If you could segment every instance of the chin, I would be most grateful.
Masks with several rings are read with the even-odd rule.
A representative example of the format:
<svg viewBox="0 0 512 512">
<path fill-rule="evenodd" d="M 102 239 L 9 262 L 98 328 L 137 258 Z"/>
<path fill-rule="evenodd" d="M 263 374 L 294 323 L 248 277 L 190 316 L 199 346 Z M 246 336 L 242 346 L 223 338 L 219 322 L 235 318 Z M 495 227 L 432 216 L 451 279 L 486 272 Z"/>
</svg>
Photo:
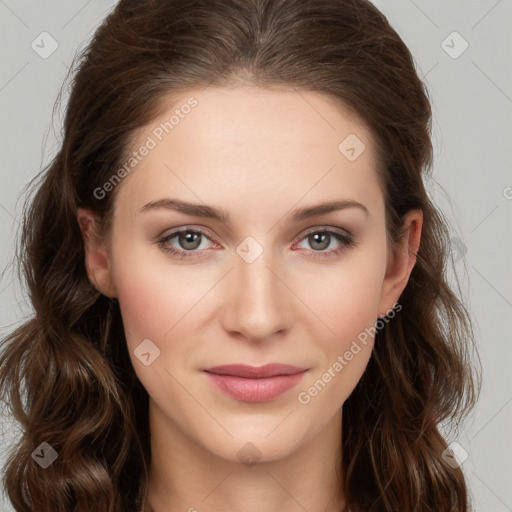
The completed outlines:
<svg viewBox="0 0 512 512">
<path fill-rule="evenodd" d="M 287 431 L 286 436 L 271 435 L 267 438 L 268 432 L 258 435 L 253 435 L 241 433 L 240 435 L 234 435 L 233 439 L 225 440 L 221 443 L 217 443 L 211 444 L 212 438 L 209 439 L 209 443 L 205 448 L 217 457 L 224 459 L 230 462 L 239 463 L 251 467 L 257 463 L 269 462 L 284 459 L 298 449 L 298 444 L 292 440 L 296 437 Z"/>
</svg>

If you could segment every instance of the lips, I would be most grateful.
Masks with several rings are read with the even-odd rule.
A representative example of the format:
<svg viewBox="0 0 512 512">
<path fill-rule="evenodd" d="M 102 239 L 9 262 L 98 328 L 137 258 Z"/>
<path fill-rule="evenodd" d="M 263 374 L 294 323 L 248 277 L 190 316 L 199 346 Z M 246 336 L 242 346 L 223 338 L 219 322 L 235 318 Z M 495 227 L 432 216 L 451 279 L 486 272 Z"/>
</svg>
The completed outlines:
<svg viewBox="0 0 512 512">
<path fill-rule="evenodd" d="M 204 370 L 209 380 L 215 387 L 234 399 L 246 402 L 267 402 L 275 399 L 298 384 L 307 371 L 307 369 L 276 363 L 272 363 L 257 367 L 236 364 L 217 366 Z"/>
<path fill-rule="evenodd" d="M 284 364 L 274 363 L 271 363 L 258 367 L 240 364 L 232 364 L 213 367 L 205 370 L 207 372 L 222 375 L 228 375 L 255 379 L 273 377 L 283 375 L 293 375 L 304 371 L 307 369 Z"/>
</svg>

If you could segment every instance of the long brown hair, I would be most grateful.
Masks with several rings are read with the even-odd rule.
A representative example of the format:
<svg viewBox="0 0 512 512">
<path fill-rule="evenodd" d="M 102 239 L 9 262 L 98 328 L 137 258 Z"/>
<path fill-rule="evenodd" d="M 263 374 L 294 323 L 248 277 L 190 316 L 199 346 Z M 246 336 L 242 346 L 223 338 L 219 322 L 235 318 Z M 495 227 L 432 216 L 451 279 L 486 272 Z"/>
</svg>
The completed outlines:
<svg viewBox="0 0 512 512">
<path fill-rule="evenodd" d="M 34 194 L 26 200 L 17 255 L 35 315 L 3 340 L 0 362 L 0 393 L 24 432 L 5 463 L 4 487 L 16 511 L 59 512 L 139 512 L 146 495 L 150 457 L 147 395 L 130 363 L 118 302 L 98 293 L 88 279 L 84 262 L 84 246 L 77 220 L 78 207 L 94 209 L 108 235 L 115 190 L 102 198 L 96 193 L 124 163 L 135 131 L 156 117 L 164 100 L 191 87 L 253 85 L 264 87 L 282 86 L 323 93 L 360 116 L 375 136 L 386 203 L 386 221 L 390 243 L 400 238 L 403 214 L 418 207 L 424 215 L 421 246 L 410 279 L 399 301 L 403 310 L 376 335 L 375 348 L 363 377 L 343 407 L 342 454 L 339 482 L 351 511 L 463 512 L 469 510 L 467 489 L 461 468 L 452 468 L 441 455 L 448 446 L 439 429 L 440 422 L 459 420 L 472 408 L 479 390 L 479 373 L 472 369 L 470 357 L 474 336 L 468 311 L 447 282 L 450 245 L 448 223 L 431 202 L 423 185 L 432 168 L 431 109 L 428 92 L 417 74 L 411 53 L 384 16 L 367 0 L 120 0 L 79 56 L 65 116 L 62 145 L 57 155 L 32 184 Z M 59 457 L 45 470 L 31 456 L 45 441 Z"/>
</svg>

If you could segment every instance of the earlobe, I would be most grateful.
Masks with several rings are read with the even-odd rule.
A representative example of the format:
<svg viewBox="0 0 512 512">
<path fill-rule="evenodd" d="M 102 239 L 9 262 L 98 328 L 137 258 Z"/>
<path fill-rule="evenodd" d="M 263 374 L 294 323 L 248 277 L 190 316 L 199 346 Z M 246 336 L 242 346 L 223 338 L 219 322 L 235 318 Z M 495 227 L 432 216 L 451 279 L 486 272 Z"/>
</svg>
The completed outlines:
<svg viewBox="0 0 512 512">
<path fill-rule="evenodd" d="M 77 214 L 77 218 L 84 242 L 85 254 L 85 263 L 87 274 L 92 285 L 101 293 L 111 298 L 116 298 L 116 292 L 112 280 L 111 268 L 109 256 L 104 240 L 100 237 L 98 227 L 96 215 L 91 210 L 84 208 L 80 208 Z"/>
<path fill-rule="evenodd" d="M 423 214 L 422 210 L 416 209 L 408 212 L 404 217 L 404 225 L 403 236 L 397 243 L 387 267 L 382 288 L 381 298 L 379 306 L 379 315 L 383 316 L 392 309 L 395 304 L 399 302 L 399 298 L 406 286 L 415 263 L 420 244 L 423 220 Z"/>
</svg>

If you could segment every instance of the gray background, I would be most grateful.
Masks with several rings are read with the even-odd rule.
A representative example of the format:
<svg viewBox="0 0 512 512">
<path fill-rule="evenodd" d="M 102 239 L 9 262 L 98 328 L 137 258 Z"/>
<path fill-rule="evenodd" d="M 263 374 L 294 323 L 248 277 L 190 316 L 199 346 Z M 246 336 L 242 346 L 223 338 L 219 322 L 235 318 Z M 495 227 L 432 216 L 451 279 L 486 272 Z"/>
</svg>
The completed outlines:
<svg viewBox="0 0 512 512">
<path fill-rule="evenodd" d="M 512 0 L 379 0 L 374 2 L 384 13 L 412 51 L 420 74 L 427 83 L 433 100 L 435 162 L 433 179 L 427 183 L 429 190 L 453 225 L 453 254 L 463 282 L 464 297 L 473 314 L 484 373 L 483 392 L 478 406 L 463 430 L 454 439 L 470 454 L 462 466 L 470 482 L 476 510 L 483 512 L 512 512 L 511 428 L 512 424 L 511 331 L 506 319 L 512 316 L 512 171 L 512 69 L 510 65 Z M 101 20 L 115 3 L 111 0 L 55 0 L 48 2 L 29 0 L 0 0 L 0 130 L 1 152 L 0 175 L 0 269 L 5 270 L 0 283 L 0 337 L 6 334 L 31 312 L 26 298 L 10 267 L 14 249 L 12 241 L 18 226 L 22 202 L 19 198 L 25 184 L 55 153 L 62 120 L 62 111 L 51 118 L 54 101 L 76 51 L 84 46 Z M 41 47 L 41 32 L 48 32 L 60 46 L 45 60 L 30 46 L 34 40 Z M 3 438 L 0 457 L 16 438 L 16 427 L 5 417 L 2 423 Z M 1 512 L 12 511 L 8 505 L 0 501 Z M 45 39 L 45 51 L 51 48 L 49 39 Z M 460 56 L 465 40 L 469 46 Z"/>
</svg>

